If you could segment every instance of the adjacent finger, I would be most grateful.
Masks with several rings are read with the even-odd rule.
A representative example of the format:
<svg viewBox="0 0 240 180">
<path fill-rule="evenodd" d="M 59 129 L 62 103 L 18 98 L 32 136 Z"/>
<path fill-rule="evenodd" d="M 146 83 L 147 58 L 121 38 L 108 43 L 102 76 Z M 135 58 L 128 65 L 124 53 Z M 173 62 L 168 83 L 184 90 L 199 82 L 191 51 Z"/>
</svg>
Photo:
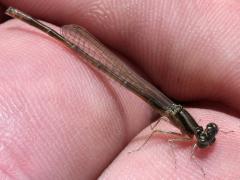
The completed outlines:
<svg viewBox="0 0 240 180">
<path fill-rule="evenodd" d="M 240 26 L 238 7 L 239 3 L 235 1 L 217 1 L 205 2 L 196 0 L 186 3 L 178 3 L 178 1 L 137 1 L 133 0 L 111 1 L 107 0 L 95 1 L 90 0 L 84 1 L 55 1 L 38 1 L 37 6 L 28 1 L 24 1 L 10 2 L 14 5 L 38 17 L 46 18 L 50 21 L 57 21 L 62 24 L 69 23 L 76 23 L 84 26 L 106 43 L 118 50 L 131 59 L 141 67 L 163 91 L 172 97 L 181 100 L 200 100 L 204 99 L 221 102 L 231 106 L 239 110 L 240 95 L 239 88 L 239 80 L 240 34 L 239 30 Z M 9 1 L 3 1 L 6 5 L 10 3 Z"/>
</svg>

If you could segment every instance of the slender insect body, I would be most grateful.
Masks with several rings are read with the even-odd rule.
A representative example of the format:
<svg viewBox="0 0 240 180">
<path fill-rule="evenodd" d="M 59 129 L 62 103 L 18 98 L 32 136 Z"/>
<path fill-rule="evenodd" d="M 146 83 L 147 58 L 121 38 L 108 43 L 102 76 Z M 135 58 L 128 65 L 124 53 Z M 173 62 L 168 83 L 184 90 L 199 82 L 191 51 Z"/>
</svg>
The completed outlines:
<svg viewBox="0 0 240 180">
<path fill-rule="evenodd" d="M 30 16 L 14 8 L 10 7 L 5 11 L 8 15 L 19 19 L 33 26 L 46 33 L 50 36 L 60 41 L 75 52 L 89 63 L 106 74 L 111 78 L 115 80 L 132 92 L 141 98 L 161 114 L 163 114 L 167 116 L 172 124 L 181 130 L 182 133 L 187 135 L 190 137 L 195 136 L 198 148 L 205 148 L 211 145 L 215 142 L 215 137 L 218 131 L 218 126 L 214 123 L 209 123 L 204 130 L 182 106 L 174 104 L 168 97 L 151 84 L 136 73 L 121 60 L 121 58 L 116 55 L 107 48 L 84 28 L 76 25 L 66 25 L 61 28 L 61 35 L 59 33 Z"/>
</svg>

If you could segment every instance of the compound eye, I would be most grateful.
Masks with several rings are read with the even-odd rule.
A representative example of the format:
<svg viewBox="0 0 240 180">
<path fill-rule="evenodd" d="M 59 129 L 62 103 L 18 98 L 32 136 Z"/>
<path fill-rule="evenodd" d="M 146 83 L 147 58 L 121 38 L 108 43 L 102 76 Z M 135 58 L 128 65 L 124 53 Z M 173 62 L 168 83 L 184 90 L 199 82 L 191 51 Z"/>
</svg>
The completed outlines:
<svg viewBox="0 0 240 180">
<path fill-rule="evenodd" d="M 206 133 L 210 136 L 215 136 L 218 132 L 218 126 L 214 123 L 209 123 L 206 127 Z"/>
<path fill-rule="evenodd" d="M 209 145 L 212 145 L 216 140 L 215 136 L 209 143 Z"/>
</svg>

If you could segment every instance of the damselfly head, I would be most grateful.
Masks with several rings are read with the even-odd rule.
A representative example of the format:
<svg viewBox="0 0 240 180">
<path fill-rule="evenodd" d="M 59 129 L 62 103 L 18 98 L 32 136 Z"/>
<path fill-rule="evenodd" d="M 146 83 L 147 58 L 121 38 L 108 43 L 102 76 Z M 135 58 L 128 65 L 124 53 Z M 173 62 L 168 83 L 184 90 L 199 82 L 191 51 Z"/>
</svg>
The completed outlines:
<svg viewBox="0 0 240 180">
<path fill-rule="evenodd" d="M 218 126 L 214 123 L 211 123 L 207 124 L 205 131 L 201 126 L 196 129 L 196 133 L 197 145 L 199 148 L 204 148 L 208 147 L 208 146 L 213 144 L 215 141 L 216 140 L 215 137 L 218 132 Z"/>
</svg>

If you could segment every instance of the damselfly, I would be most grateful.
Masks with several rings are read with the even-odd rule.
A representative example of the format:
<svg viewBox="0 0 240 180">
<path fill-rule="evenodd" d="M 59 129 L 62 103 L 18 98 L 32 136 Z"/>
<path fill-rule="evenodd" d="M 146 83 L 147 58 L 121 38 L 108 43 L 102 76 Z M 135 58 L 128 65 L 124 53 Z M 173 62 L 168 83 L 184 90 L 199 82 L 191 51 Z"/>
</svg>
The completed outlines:
<svg viewBox="0 0 240 180">
<path fill-rule="evenodd" d="M 218 126 L 214 123 L 209 123 L 204 130 L 202 126 L 199 126 L 192 116 L 180 105 L 176 104 L 156 88 L 136 73 L 129 67 L 116 55 L 107 48 L 85 29 L 77 25 L 67 25 L 62 27 L 60 33 L 47 26 L 36 19 L 10 6 L 6 11 L 7 15 L 17 18 L 33 26 L 46 33 L 52 37 L 60 41 L 65 45 L 70 48 L 80 56 L 95 67 L 109 76 L 118 82 L 123 86 L 140 97 L 154 108 L 158 112 L 163 116 L 167 116 L 171 123 L 180 130 L 182 134 L 192 139 L 195 135 L 196 141 L 195 147 L 205 148 L 211 145 L 215 142 L 215 137 L 218 131 Z"/>
</svg>

